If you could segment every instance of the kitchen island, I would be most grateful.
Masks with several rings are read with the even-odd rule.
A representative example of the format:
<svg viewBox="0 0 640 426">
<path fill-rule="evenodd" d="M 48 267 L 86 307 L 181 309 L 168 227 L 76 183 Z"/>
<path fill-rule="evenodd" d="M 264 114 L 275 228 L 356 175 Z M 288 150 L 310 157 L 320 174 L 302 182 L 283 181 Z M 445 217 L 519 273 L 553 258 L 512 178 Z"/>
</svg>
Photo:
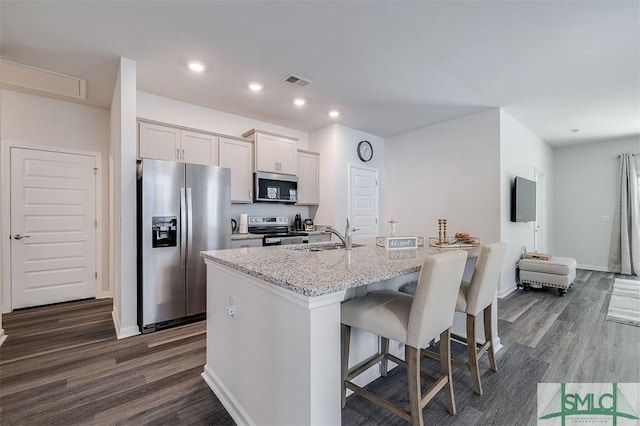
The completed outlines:
<svg viewBox="0 0 640 426">
<path fill-rule="evenodd" d="M 368 288 L 387 288 L 396 289 L 405 283 L 415 280 L 426 256 L 430 254 L 428 248 L 390 251 L 376 246 L 373 240 L 351 250 L 330 250 L 308 251 L 309 247 L 321 247 L 327 244 L 296 246 L 262 247 L 202 252 L 207 266 L 207 356 L 203 377 L 238 424 L 325 424 L 338 425 L 341 418 L 340 391 L 340 303 L 347 298 L 365 294 Z M 377 338 L 367 333 L 353 335 L 350 363 L 355 364 L 377 350 Z M 377 371 L 362 379 L 366 382 L 376 378 Z M 393 352 L 401 352 L 398 345 Z"/>
</svg>

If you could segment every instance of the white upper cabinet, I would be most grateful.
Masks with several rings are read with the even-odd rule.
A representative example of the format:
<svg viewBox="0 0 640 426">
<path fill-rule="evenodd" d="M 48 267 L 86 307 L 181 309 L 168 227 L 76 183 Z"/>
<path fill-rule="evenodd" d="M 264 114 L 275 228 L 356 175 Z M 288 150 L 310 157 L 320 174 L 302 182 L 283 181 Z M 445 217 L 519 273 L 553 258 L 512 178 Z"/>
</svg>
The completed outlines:
<svg viewBox="0 0 640 426">
<path fill-rule="evenodd" d="M 218 166 L 218 137 L 210 134 L 184 130 L 168 126 L 139 122 L 139 157 L 148 158 L 196 164 L 211 165 Z"/>
<path fill-rule="evenodd" d="M 255 142 L 255 170 L 258 171 L 297 175 L 297 139 L 290 138 L 253 129 L 242 135 L 246 138 L 253 137 Z"/>
<path fill-rule="evenodd" d="M 181 130 L 181 161 L 194 164 L 218 165 L 218 137 L 208 134 L 200 133 L 191 131 Z"/>
<path fill-rule="evenodd" d="M 148 158 L 173 161 L 179 161 L 180 153 L 180 130 L 175 128 L 140 122 L 139 125 L 139 156 L 142 158 Z"/>
<path fill-rule="evenodd" d="M 309 151 L 297 150 L 298 174 L 298 205 L 315 205 L 319 204 L 319 154 Z"/>
<path fill-rule="evenodd" d="M 278 150 L 277 148 L 280 173 L 292 174 L 296 174 L 298 170 L 297 163 L 297 140 L 290 139 L 284 138 L 279 138 L 278 141 Z"/>
<path fill-rule="evenodd" d="M 231 199 L 232 203 L 249 203 L 253 202 L 252 193 L 253 182 L 252 179 L 253 155 L 253 143 L 249 142 L 221 137 L 219 139 L 219 159 L 221 167 L 227 167 L 231 169 Z"/>
</svg>

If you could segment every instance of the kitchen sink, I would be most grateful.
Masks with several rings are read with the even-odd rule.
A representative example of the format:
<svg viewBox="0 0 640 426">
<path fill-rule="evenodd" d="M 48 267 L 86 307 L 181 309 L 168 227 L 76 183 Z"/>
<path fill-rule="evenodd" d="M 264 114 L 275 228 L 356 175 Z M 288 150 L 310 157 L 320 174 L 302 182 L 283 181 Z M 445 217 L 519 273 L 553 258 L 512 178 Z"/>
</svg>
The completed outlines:
<svg viewBox="0 0 640 426">
<path fill-rule="evenodd" d="M 333 244 L 329 245 L 307 246 L 299 246 L 287 248 L 290 250 L 304 252 L 317 252 L 337 250 L 346 250 L 342 244 Z M 353 243 L 351 248 L 355 248 L 363 246 L 362 244 Z"/>
</svg>

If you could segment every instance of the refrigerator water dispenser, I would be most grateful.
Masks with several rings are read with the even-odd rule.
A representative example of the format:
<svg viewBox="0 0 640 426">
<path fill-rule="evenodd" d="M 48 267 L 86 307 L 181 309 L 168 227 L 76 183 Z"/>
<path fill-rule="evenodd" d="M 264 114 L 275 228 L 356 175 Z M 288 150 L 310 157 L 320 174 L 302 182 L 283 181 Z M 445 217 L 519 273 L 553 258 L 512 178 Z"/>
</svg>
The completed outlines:
<svg viewBox="0 0 640 426">
<path fill-rule="evenodd" d="M 152 219 L 152 248 L 167 247 L 177 247 L 177 216 L 154 216 Z"/>
</svg>

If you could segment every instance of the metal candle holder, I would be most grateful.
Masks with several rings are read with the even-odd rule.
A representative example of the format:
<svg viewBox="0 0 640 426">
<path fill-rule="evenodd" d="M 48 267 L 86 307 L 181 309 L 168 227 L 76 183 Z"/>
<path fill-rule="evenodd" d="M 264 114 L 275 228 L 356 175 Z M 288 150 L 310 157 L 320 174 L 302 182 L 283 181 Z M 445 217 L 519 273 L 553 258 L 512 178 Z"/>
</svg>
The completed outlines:
<svg viewBox="0 0 640 426">
<path fill-rule="evenodd" d="M 445 243 L 447 239 L 446 233 L 447 231 L 447 220 L 445 219 L 438 219 L 438 239 L 440 243 Z"/>
</svg>

